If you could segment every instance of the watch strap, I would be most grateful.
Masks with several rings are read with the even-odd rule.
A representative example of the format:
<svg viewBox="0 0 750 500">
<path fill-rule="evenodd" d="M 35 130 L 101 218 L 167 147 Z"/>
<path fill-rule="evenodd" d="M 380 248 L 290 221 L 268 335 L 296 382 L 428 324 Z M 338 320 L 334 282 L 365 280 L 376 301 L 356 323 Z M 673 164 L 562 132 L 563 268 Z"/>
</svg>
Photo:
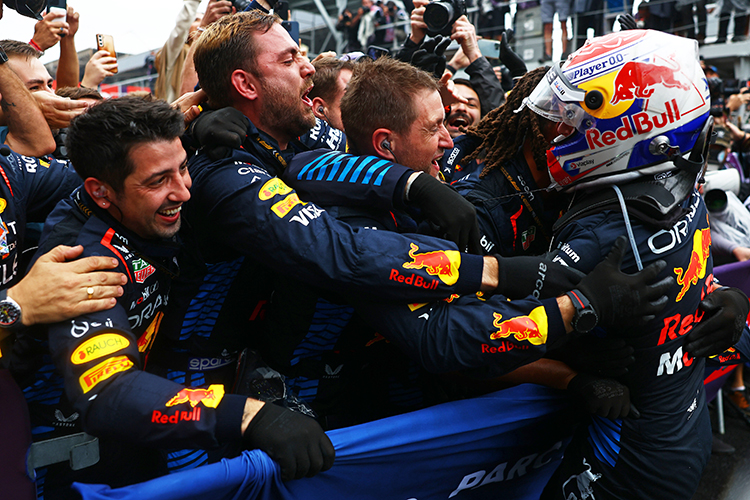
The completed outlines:
<svg viewBox="0 0 750 500">
<path fill-rule="evenodd" d="M 573 318 L 571 322 L 572 327 L 577 331 L 583 333 L 587 333 L 593 329 L 598 323 L 598 315 L 589 301 L 580 290 L 576 289 L 564 293 L 570 298 L 575 310 Z"/>
</svg>

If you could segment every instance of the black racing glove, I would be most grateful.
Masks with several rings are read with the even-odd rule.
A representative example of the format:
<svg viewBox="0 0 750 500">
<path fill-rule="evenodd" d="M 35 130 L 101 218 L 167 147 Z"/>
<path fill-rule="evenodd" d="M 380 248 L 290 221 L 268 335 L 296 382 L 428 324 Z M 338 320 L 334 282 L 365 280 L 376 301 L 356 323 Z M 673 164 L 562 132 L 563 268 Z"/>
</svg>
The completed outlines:
<svg viewBox="0 0 750 500">
<path fill-rule="evenodd" d="M 616 19 L 619 23 L 622 31 L 638 29 L 637 22 L 635 18 L 631 14 L 627 13 L 617 15 Z"/>
<path fill-rule="evenodd" d="M 624 333 L 626 327 L 643 324 L 655 317 L 667 304 L 666 294 L 675 282 L 673 277 L 666 277 L 658 282 L 654 282 L 658 274 L 667 266 L 663 260 L 656 261 L 635 274 L 625 274 L 620 270 L 627 243 L 626 236 L 619 236 L 615 242 L 608 256 L 601 262 L 579 283 L 577 288 L 589 301 L 598 316 L 598 325 Z"/>
<path fill-rule="evenodd" d="M 498 255 L 494 255 L 498 262 L 498 286 L 494 291 L 512 299 L 520 299 L 532 295 L 540 299 L 556 297 L 567 291 L 574 289 L 585 275 L 579 271 L 564 265 L 553 262 L 545 257 L 535 256 L 527 256 L 505 257 Z"/>
<path fill-rule="evenodd" d="M 512 77 L 514 78 L 523 76 L 527 71 L 526 65 L 522 58 L 510 48 L 508 40 L 507 29 L 502 35 L 499 54 L 499 58 L 502 63 L 510 72 Z"/>
<path fill-rule="evenodd" d="M 425 37 L 418 50 L 414 52 L 411 58 L 410 64 L 431 74 L 438 80 L 442 77 L 446 66 L 446 59 L 444 55 L 446 49 L 450 44 L 452 40 L 448 37 L 444 37 L 441 35 L 437 35 L 433 38 Z"/>
<path fill-rule="evenodd" d="M 582 399 L 586 410 L 590 413 L 613 420 L 626 417 L 631 413 L 633 418 L 640 418 L 640 413 L 632 406 L 628 387 L 612 379 L 601 378 L 585 373 L 579 373 L 570 382 L 567 389 Z"/>
<path fill-rule="evenodd" d="M 192 123 L 189 132 L 203 148 L 211 159 L 215 161 L 231 156 L 233 149 L 238 149 L 246 138 L 248 123 L 248 119 L 238 110 L 232 107 L 226 107 L 215 111 L 204 111 Z"/>
<path fill-rule="evenodd" d="M 281 466 L 281 479 L 285 481 L 307 477 L 311 477 L 320 472 L 331 468 L 335 458 L 335 450 L 330 440 L 318 423 L 312 418 L 267 402 L 252 419 L 243 435 L 243 443 L 247 449 L 259 449 L 265 452 Z"/>
<path fill-rule="evenodd" d="M 479 243 L 479 231 L 476 213 L 474 206 L 451 187 L 426 174 L 420 174 L 413 181 L 408 192 L 409 205 L 419 208 L 429 221 L 438 227 L 438 235 L 457 244 L 460 251 L 468 251 L 475 254 L 481 254 L 481 247 Z"/>
<path fill-rule="evenodd" d="M 625 339 L 608 337 L 602 338 L 594 336 L 584 336 L 569 341 L 563 346 L 548 353 L 546 357 L 562 361 L 577 371 L 592 373 L 607 378 L 614 378 L 623 376 L 628 373 L 628 367 L 635 362 L 634 349 L 626 343 Z"/>
<path fill-rule="evenodd" d="M 738 342 L 743 331 L 750 308 L 750 303 L 745 293 L 736 288 L 722 287 L 708 294 L 705 299 L 701 301 L 699 307 L 705 314 L 699 323 L 694 326 L 687 336 L 686 350 L 692 357 L 702 357 L 720 354 L 724 351 Z"/>
</svg>

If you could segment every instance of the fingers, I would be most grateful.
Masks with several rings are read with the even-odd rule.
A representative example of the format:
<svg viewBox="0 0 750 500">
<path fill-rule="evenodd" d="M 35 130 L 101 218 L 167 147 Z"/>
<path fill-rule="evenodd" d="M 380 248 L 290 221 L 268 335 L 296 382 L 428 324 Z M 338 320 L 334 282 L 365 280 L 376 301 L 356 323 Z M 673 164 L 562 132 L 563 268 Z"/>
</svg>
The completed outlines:
<svg viewBox="0 0 750 500">
<path fill-rule="evenodd" d="M 666 277 L 658 282 L 653 284 L 647 288 L 646 293 L 646 300 L 654 301 L 654 300 L 658 299 L 659 303 L 662 300 L 666 300 L 666 295 L 669 291 L 674 285 L 675 281 L 674 277 Z"/>
<path fill-rule="evenodd" d="M 272 457 L 279 464 L 281 471 L 281 477 L 282 481 L 289 481 L 297 478 L 296 475 L 297 467 L 296 462 L 296 458 L 293 454 L 289 453 L 285 453 L 280 457 Z"/>
<path fill-rule="evenodd" d="M 658 276 L 666 267 L 666 262 L 663 260 L 659 260 L 654 262 L 642 270 L 639 275 L 645 282 L 649 282 Z M 652 286 L 663 285 L 666 279 L 671 279 L 673 278 L 666 278 Z M 671 281 L 665 284 L 668 287 L 672 285 L 674 281 Z"/>
<path fill-rule="evenodd" d="M 658 300 L 652 301 L 642 305 L 638 313 L 644 316 L 644 321 L 646 318 L 646 316 L 652 316 L 658 313 L 666 306 L 669 301 L 667 295 L 662 295 Z"/>
<path fill-rule="evenodd" d="M 80 244 L 74 247 L 70 247 L 63 245 L 59 245 L 54 248 L 39 258 L 38 261 L 45 262 L 64 262 L 67 260 L 73 259 L 82 254 L 83 248 Z"/>
<path fill-rule="evenodd" d="M 435 54 L 439 56 L 443 55 L 446 49 L 450 44 L 451 43 L 451 39 L 449 38 L 445 38 L 438 43 L 435 49 Z"/>
<path fill-rule="evenodd" d="M 503 31 L 501 38 L 501 42 L 500 49 L 501 53 L 508 51 L 510 49 L 509 46 L 507 38 L 507 34 Z"/>
<path fill-rule="evenodd" d="M 83 273 L 89 273 L 102 270 L 113 269 L 117 267 L 118 263 L 117 259 L 110 257 L 94 256 L 90 256 L 85 258 L 74 261 L 69 264 L 69 268 L 71 272 L 82 274 Z M 107 274 L 114 274 L 112 273 L 104 273 Z"/>
<path fill-rule="evenodd" d="M 627 240 L 625 236 L 619 236 L 615 241 L 605 261 L 614 266 L 618 269 L 621 269 L 621 266 L 625 251 Z"/>
<path fill-rule="evenodd" d="M 328 435 L 324 434 L 320 444 L 321 451 L 323 459 L 323 464 L 320 470 L 323 472 L 329 470 L 333 466 L 335 459 L 335 449 Z"/>
<path fill-rule="evenodd" d="M 112 309 L 118 301 L 113 297 L 109 298 L 96 299 L 81 301 L 76 308 L 76 316 Z"/>
<path fill-rule="evenodd" d="M 311 473 L 312 469 L 315 467 L 311 460 L 311 456 L 312 450 L 308 450 L 307 452 L 303 451 L 295 454 L 295 468 L 292 474 L 290 470 L 290 476 L 294 479 L 300 479 Z"/>
</svg>

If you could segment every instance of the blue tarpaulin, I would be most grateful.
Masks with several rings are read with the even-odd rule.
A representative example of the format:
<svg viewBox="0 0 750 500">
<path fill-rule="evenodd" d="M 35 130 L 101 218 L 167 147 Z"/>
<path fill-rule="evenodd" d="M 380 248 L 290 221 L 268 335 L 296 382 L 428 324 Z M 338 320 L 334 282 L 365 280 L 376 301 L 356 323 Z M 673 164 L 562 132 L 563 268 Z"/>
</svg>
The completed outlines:
<svg viewBox="0 0 750 500">
<path fill-rule="evenodd" d="M 284 483 L 280 479 L 277 465 L 264 453 L 257 450 L 243 452 L 241 456 L 123 488 L 111 489 L 107 486 L 75 483 L 75 487 L 86 500 L 178 500 L 199 499 L 326 500 L 336 498 L 381 500 L 387 498 L 407 500 L 495 498 L 512 499 L 537 499 L 546 482 L 558 465 L 572 433 L 572 411 L 565 393 L 530 384 L 526 384 L 478 398 L 453 402 L 398 416 L 328 432 L 336 450 L 335 464 L 330 470 L 314 477 Z"/>
</svg>

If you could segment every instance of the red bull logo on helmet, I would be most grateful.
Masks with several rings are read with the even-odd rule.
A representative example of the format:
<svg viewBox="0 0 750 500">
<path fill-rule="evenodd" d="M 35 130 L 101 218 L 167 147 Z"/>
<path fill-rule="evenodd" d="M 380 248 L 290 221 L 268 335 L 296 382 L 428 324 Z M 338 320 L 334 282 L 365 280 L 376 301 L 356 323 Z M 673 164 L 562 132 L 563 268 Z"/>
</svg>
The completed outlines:
<svg viewBox="0 0 750 500">
<path fill-rule="evenodd" d="M 459 276 L 459 270 L 461 259 L 461 254 L 457 251 L 436 251 L 421 253 L 417 253 L 419 247 L 415 244 L 411 242 L 409 254 L 412 261 L 403 264 L 403 268 L 408 269 L 424 269 L 429 275 L 436 276 L 444 283 L 449 286 L 455 284 Z"/>
<path fill-rule="evenodd" d="M 224 385 L 214 384 L 205 389 L 182 389 L 164 405 L 169 407 L 185 403 L 190 403 L 191 407 L 194 407 L 200 403 L 207 407 L 216 408 L 225 394 Z"/>
<path fill-rule="evenodd" d="M 619 71 L 614 80 L 614 93 L 610 103 L 615 104 L 623 100 L 632 100 L 636 98 L 648 98 L 653 94 L 656 85 L 661 85 L 667 88 L 677 88 L 687 91 L 692 87 L 680 80 L 679 66 L 673 62 L 671 67 L 667 65 L 636 61 L 627 61 Z"/>
<path fill-rule="evenodd" d="M 548 331 L 546 326 L 548 325 L 546 312 L 543 306 L 538 306 L 527 316 L 520 316 L 502 321 L 503 316 L 499 313 L 493 313 L 494 320 L 492 325 L 499 330 L 490 335 L 491 340 L 506 338 L 513 336 L 518 342 L 527 341 L 533 345 L 541 345 L 546 343 Z"/>
<path fill-rule="evenodd" d="M 707 269 L 707 261 L 710 254 L 710 247 L 711 243 L 710 228 L 700 230 L 696 230 L 693 236 L 693 248 L 691 253 L 690 260 L 686 268 L 679 267 L 672 269 L 676 275 L 677 284 L 682 287 L 676 298 L 676 302 L 680 302 L 691 286 L 696 284 L 705 277 Z"/>
</svg>

